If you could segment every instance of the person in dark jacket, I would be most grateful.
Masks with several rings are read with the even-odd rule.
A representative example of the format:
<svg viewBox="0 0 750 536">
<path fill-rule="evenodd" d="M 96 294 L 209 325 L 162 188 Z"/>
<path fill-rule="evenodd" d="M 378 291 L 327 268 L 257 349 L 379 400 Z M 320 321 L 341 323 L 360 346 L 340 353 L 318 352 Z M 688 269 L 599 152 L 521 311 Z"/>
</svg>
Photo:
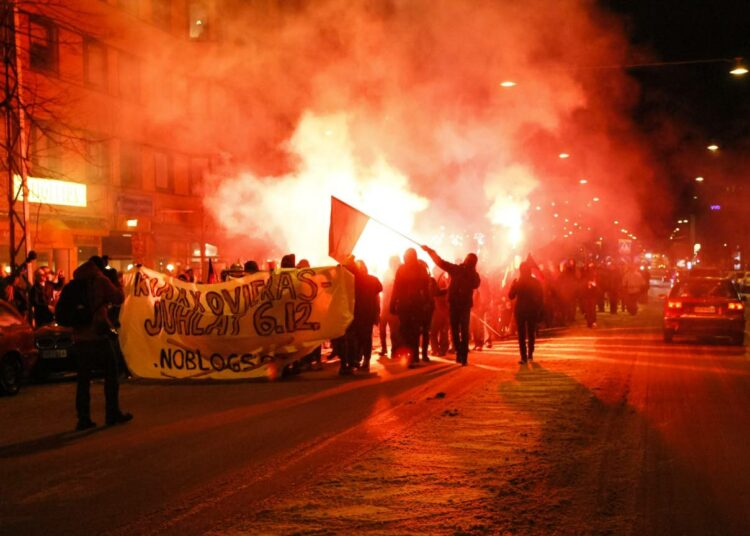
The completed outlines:
<svg viewBox="0 0 750 536">
<path fill-rule="evenodd" d="M 425 245 L 421 248 L 428 253 L 437 266 L 449 274 L 450 280 L 448 291 L 449 311 L 452 337 L 456 355 L 456 361 L 463 366 L 467 366 L 469 347 L 469 334 L 471 309 L 473 305 L 473 294 L 480 284 L 480 277 L 476 269 L 478 258 L 476 254 L 472 253 L 467 254 L 462 264 L 456 264 L 445 261 L 431 248 Z"/>
<path fill-rule="evenodd" d="M 442 357 L 446 355 L 450 346 L 449 339 L 450 324 L 449 319 L 449 309 L 447 299 L 447 291 L 449 284 L 449 276 L 443 271 L 437 281 L 437 290 L 433 297 L 434 307 L 434 311 L 432 316 L 431 333 L 431 344 L 432 352 L 436 355 Z"/>
<path fill-rule="evenodd" d="M 528 360 L 533 360 L 537 325 L 543 308 L 543 288 L 540 282 L 532 276 L 532 267 L 528 260 L 520 263 L 519 272 L 519 278 L 513 281 L 508 295 L 511 300 L 515 299 L 515 315 L 517 326 L 518 339 L 521 358 L 518 364 L 526 364 Z"/>
<path fill-rule="evenodd" d="M 420 338 L 420 332 L 426 312 L 430 305 L 430 277 L 418 260 L 416 250 L 409 248 L 404 255 L 404 262 L 396 272 L 392 294 L 389 306 L 391 314 L 397 315 L 399 320 L 401 346 L 408 351 L 408 359 L 411 367 L 419 363 Z"/>
<path fill-rule="evenodd" d="M 88 282 L 90 291 L 92 318 L 88 325 L 73 327 L 73 337 L 78 369 L 76 400 L 76 407 L 78 419 L 77 430 L 83 430 L 97 426 L 90 418 L 90 381 L 92 368 L 98 364 L 103 365 L 105 384 L 105 405 L 107 425 L 124 423 L 132 420 L 132 415 L 121 411 L 119 404 L 119 392 L 117 360 L 110 336 L 112 327 L 108 315 L 108 308 L 113 305 L 121 305 L 124 300 L 123 289 L 114 284 L 104 273 L 104 265 L 100 257 L 93 257 L 76 269 L 73 275 L 73 280 L 84 280 Z"/>
<path fill-rule="evenodd" d="M 598 287 L 597 274 L 594 263 L 590 263 L 582 270 L 581 279 L 581 308 L 589 328 L 596 327 L 597 313 L 596 309 L 599 290 Z"/>
<path fill-rule="evenodd" d="M 361 371 L 369 373 L 372 350 L 372 338 L 373 326 L 378 323 L 380 311 L 380 294 L 384 288 L 378 278 L 369 274 L 366 264 L 361 260 L 356 262 L 355 283 L 355 304 L 353 321 L 356 343 L 356 353 L 355 362 Z"/>
<path fill-rule="evenodd" d="M 434 299 L 439 291 L 436 280 L 431 276 L 428 265 L 420 259 L 420 263 L 427 274 L 429 281 L 429 298 L 425 311 L 422 324 L 420 329 L 421 351 L 422 361 L 426 362 L 430 362 L 429 355 L 430 333 L 433 315 L 435 310 L 435 303 Z"/>
<path fill-rule="evenodd" d="M 29 292 L 29 300 L 32 310 L 32 314 L 34 321 L 34 326 L 38 328 L 51 323 L 54 321 L 54 316 L 50 307 L 50 303 L 47 298 L 46 284 L 47 286 L 45 270 L 39 269 L 34 273 L 34 283 Z"/>
<path fill-rule="evenodd" d="M 395 275 L 401 264 L 399 256 L 392 256 L 389 261 L 389 269 L 384 279 L 384 288 L 381 303 L 382 303 L 379 327 L 379 332 L 381 347 L 380 353 L 381 357 L 388 357 L 388 336 L 390 337 L 391 347 L 391 357 L 395 357 L 396 351 L 401 345 L 399 336 L 400 328 L 398 321 L 398 316 L 390 312 L 390 306 L 394 283 Z"/>
</svg>

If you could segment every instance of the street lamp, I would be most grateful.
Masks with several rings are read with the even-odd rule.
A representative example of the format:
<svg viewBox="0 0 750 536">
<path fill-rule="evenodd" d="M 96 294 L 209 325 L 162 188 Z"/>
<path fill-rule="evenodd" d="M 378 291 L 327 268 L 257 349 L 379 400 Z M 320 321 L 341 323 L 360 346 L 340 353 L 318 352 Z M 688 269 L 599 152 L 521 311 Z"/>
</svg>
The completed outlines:
<svg viewBox="0 0 750 536">
<path fill-rule="evenodd" d="M 700 183 L 704 181 L 704 178 L 701 176 L 699 176 L 695 178 L 695 181 Z"/>
<path fill-rule="evenodd" d="M 729 73 L 736 76 L 743 76 L 749 72 L 747 68 L 744 64 L 741 58 L 735 58 L 735 64 L 734 68 Z"/>
<path fill-rule="evenodd" d="M 516 82 L 508 80 L 507 80 L 500 83 L 500 86 L 506 88 L 511 88 L 517 85 Z"/>
</svg>

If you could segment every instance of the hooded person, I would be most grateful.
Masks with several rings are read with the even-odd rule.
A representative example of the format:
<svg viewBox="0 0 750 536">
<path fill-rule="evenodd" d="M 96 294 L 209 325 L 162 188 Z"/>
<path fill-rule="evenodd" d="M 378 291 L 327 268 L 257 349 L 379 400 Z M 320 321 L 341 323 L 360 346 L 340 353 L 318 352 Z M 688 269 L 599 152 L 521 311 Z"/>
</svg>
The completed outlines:
<svg viewBox="0 0 750 536">
<path fill-rule="evenodd" d="M 388 357 L 388 334 L 390 334 L 391 350 L 392 352 L 391 357 L 395 356 L 395 352 L 400 345 L 398 316 L 390 312 L 390 306 L 393 291 L 395 274 L 400 266 L 401 262 L 398 256 L 392 256 L 389 260 L 389 269 L 383 283 L 384 288 L 381 299 L 381 312 L 379 326 L 379 332 L 381 348 L 379 356 Z"/>
<path fill-rule="evenodd" d="M 401 346 L 408 351 L 408 358 L 411 366 L 419 362 L 420 334 L 426 312 L 430 306 L 431 297 L 430 290 L 430 277 L 418 260 L 415 248 L 408 248 L 404 255 L 404 261 L 396 272 L 389 308 L 391 314 L 397 315 L 399 320 Z"/>
<path fill-rule="evenodd" d="M 456 353 L 456 361 L 465 367 L 468 363 L 469 341 L 470 317 L 473 304 L 473 293 L 480 285 L 480 277 L 476 269 L 478 258 L 476 254 L 472 253 L 467 254 L 462 264 L 455 264 L 444 260 L 431 248 L 425 245 L 421 248 L 429 254 L 435 264 L 450 275 L 450 281 L 448 291 L 448 300 L 452 339 Z"/>
<path fill-rule="evenodd" d="M 379 322 L 380 304 L 379 296 L 383 289 L 381 282 L 378 278 L 369 274 L 365 262 L 360 260 L 356 262 L 355 281 L 355 302 L 353 324 L 356 340 L 356 363 L 363 372 L 369 372 L 372 349 L 372 338 L 373 326 Z"/>
<path fill-rule="evenodd" d="M 542 285 L 532 274 L 532 264 L 528 261 L 523 261 L 519 267 L 519 278 L 512 282 L 508 296 L 511 300 L 515 300 L 515 311 L 519 349 L 521 359 L 518 364 L 526 364 L 528 360 L 533 360 L 533 355 L 535 348 L 535 343 L 537 324 L 543 310 L 544 291 Z"/>
<path fill-rule="evenodd" d="M 296 268 L 296 257 L 294 253 L 288 254 L 283 256 L 281 260 L 280 267 L 283 269 Z"/>
<path fill-rule="evenodd" d="M 253 274 L 259 272 L 259 268 L 257 262 L 253 260 L 249 260 L 244 263 L 244 273 L 249 274 Z"/>
<path fill-rule="evenodd" d="M 123 304 L 124 294 L 122 288 L 112 282 L 104 273 L 104 264 L 100 257 L 95 256 L 77 268 L 73 275 L 73 280 L 79 284 L 83 281 L 88 292 L 89 307 L 92 314 L 89 321 L 84 324 L 73 326 L 73 337 L 78 369 L 76 400 L 76 407 L 78 420 L 77 429 L 83 430 L 97 426 L 90 418 L 90 386 L 91 372 L 94 367 L 102 366 L 104 370 L 105 412 L 107 426 L 129 422 L 133 415 L 121 411 L 119 404 L 119 392 L 117 355 L 110 338 L 112 327 L 108 313 L 109 307 Z"/>
</svg>

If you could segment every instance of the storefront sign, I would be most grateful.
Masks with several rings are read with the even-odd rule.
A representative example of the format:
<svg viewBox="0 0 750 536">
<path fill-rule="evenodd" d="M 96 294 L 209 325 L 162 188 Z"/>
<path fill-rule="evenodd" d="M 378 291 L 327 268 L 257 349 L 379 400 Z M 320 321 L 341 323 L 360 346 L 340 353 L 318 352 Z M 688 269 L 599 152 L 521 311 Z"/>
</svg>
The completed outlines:
<svg viewBox="0 0 750 536">
<path fill-rule="evenodd" d="M 76 207 L 87 207 L 87 188 L 86 184 L 74 182 L 43 178 L 27 177 L 27 184 L 29 192 L 29 202 L 56 205 Z M 15 188 L 20 188 L 22 178 L 16 175 L 14 178 Z M 23 191 L 18 198 L 23 199 Z"/>
<path fill-rule="evenodd" d="M 153 216 L 153 200 L 149 197 L 144 197 L 128 195 L 120 195 L 117 202 L 118 206 L 118 211 L 125 216 Z"/>
<path fill-rule="evenodd" d="M 354 278 L 350 272 L 340 266 L 299 270 L 293 269 L 259 273 L 217 284 L 193 284 L 144 268 L 135 268 L 125 275 L 125 300 L 121 312 L 120 342 L 129 368 L 136 376 L 154 379 L 214 379 L 218 380 L 275 376 L 290 362 L 307 354 L 326 340 L 342 336 L 353 318 L 354 298 Z"/>
</svg>

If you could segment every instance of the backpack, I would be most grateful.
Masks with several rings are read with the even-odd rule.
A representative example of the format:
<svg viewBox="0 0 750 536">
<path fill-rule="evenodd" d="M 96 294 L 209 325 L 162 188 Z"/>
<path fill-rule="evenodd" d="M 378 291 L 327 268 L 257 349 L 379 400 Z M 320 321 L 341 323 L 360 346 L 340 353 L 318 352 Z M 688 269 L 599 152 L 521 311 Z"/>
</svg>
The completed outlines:
<svg viewBox="0 0 750 536">
<path fill-rule="evenodd" d="M 86 280 L 79 280 L 73 279 L 64 286 L 56 306 L 55 311 L 56 320 L 58 324 L 64 327 L 84 327 L 88 326 L 92 323 L 94 316 L 94 309 L 91 297 L 91 283 Z"/>
</svg>

